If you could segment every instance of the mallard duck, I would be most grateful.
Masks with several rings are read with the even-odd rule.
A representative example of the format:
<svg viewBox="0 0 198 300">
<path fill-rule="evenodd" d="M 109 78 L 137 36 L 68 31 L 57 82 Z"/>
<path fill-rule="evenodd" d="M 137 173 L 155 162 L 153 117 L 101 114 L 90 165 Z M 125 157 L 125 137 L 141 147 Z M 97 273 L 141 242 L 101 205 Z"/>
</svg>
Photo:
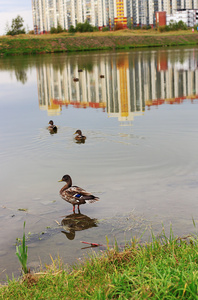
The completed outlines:
<svg viewBox="0 0 198 300">
<path fill-rule="evenodd" d="M 99 199 L 100 198 L 96 197 L 90 193 L 81 188 L 77 186 L 72 186 L 72 180 L 70 176 L 68 175 L 64 175 L 61 180 L 58 181 L 60 182 L 65 181 L 66 183 L 60 191 L 60 195 L 62 198 L 64 200 L 72 204 L 73 206 L 73 213 L 75 213 L 75 207 L 77 204 L 78 208 L 78 212 L 80 213 L 79 205 L 87 203 L 92 203 L 98 201 Z"/>
<path fill-rule="evenodd" d="M 77 141 L 81 141 L 81 142 L 86 140 L 86 136 L 82 135 L 82 131 L 78 129 L 79 130 L 75 130 L 77 131 L 73 134 L 77 134 L 75 137 L 75 138 Z"/>
<path fill-rule="evenodd" d="M 57 131 L 57 126 L 53 124 L 55 123 L 51 120 L 50 119 L 48 129 L 52 132 L 56 133 Z"/>
<path fill-rule="evenodd" d="M 73 78 L 74 83 L 75 82 L 78 82 L 79 80 L 79 78 Z"/>
<path fill-rule="evenodd" d="M 104 78 L 105 76 L 104 75 L 100 75 L 100 78 Z"/>
</svg>

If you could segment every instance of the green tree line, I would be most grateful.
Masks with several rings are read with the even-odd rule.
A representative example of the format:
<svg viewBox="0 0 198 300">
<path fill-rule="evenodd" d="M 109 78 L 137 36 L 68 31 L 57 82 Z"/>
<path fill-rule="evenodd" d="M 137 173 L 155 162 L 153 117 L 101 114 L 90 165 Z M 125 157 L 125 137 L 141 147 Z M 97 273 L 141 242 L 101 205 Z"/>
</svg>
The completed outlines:
<svg viewBox="0 0 198 300">
<path fill-rule="evenodd" d="M 12 35 L 12 36 L 20 34 L 26 34 L 26 31 L 23 25 L 24 21 L 22 17 L 18 15 L 16 18 L 12 19 L 12 23 L 10 28 L 8 24 L 6 26 L 6 35 Z M 68 31 L 69 33 L 82 32 L 94 32 L 99 31 L 98 27 L 94 26 L 92 26 L 87 20 L 83 23 L 77 23 L 76 27 L 75 28 L 72 24 L 70 27 Z M 156 29 L 160 32 L 171 31 L 184 30 L 188 30 L 188 26 L 182 21 L 177 22 L 172 22 L 168 25 L 160 26 L 159 27 L 157 23 Z M 52 27 L 50 31 L 51 34 L 65 32 L 67 32 L 67 30 L 62 28 L 62 26 L 58 23 L 57 27 Z M 131 21 L 127 24 L 129 29 L 149 29 L 152 27 L 144 25 L 143 27 L 137 26 L 136 27 L 132 26 Z M 114 30 L 119 30 L 124 29 L 124 28 L 122 23 L 118 23 L 114 25 Z M 102 27 L 102 31 L 108 31 L 109 27 Z M 193 27 L 197 30 L 197 25 Z M 27 33 L 33 33 L 33 31 L 31 31 Z"/>
</svg>

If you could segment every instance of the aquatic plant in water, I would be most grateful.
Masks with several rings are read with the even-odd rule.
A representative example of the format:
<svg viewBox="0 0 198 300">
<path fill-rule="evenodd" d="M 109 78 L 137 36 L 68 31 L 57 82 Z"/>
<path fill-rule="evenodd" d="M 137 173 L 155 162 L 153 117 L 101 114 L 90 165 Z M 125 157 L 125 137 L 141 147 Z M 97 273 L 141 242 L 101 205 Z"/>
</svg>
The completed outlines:
<svg viewBox="0 0 198 300">
<path fill-rule="evenodd" d="M 22 266 L 22 268 L 25 274 L 29 273 L 28 272 L 27 265 L 27 248 L 28 248 L 25 243 L 25 221 L 24 223 L 24 229 L 23 234 L 22 245 L 16 246 L 16 254 Z"/>
</svg>

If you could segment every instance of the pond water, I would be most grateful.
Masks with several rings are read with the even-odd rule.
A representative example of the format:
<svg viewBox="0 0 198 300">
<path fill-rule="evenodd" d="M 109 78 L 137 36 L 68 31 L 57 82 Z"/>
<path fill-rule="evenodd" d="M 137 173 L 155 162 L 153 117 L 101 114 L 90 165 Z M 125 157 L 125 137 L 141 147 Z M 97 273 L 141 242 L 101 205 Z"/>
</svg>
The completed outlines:
<svg viewBox="0 0 198 300">
<path fill-rule="evenodd" d="M 197 222 L 198 206 L 198 48 L 165 49 L 117 52 L 101 52 L 74 54 L 59 54 L 0 58 L 0 115 L 1 119 L 0 136 L 0 191 L 0 281 L 6 280 L 6 275 L 20 275 L 20 266 L 15 253 L 16 238 L 22 238 L 24 220 L 26 223 L 26 230 L 28 249 L 28 266 L 34 268 L 51 263 L 50 254 L 54 259 L 59 255 L 65 263 L 71 264 L 87 255 L 92 249 L 81 241 L 106 244 L 106 235 L 112 246 L 115 238 L 121 246 L 134 236 L 140 236 L 146 228 L 152 227 L 155 234 L 159 234 L 164 226 L 168 234 L 171 223 L 174 234 L 182 236 L 196 232 L 193 221 Z M 80 215 L 72 213 L 72 205 L 62 200 L 58 193 L 64 183 L 57 182 L 67 173 L 72 177 L 73 183 L 91 192 L 101 199 L 97 203 L 82 205 Z M 83 144 L 75 143 L 74 132 L 79 128 L 87 138 Z M 58 128 L 57 134 L 50 134 L 47 128 L 51 118 Z M 93 249 L 98 252 L 106 248 L 102 246 Z M 147 239 L 149 234 L 145 233 L 142 239 Z"/>
</svg>

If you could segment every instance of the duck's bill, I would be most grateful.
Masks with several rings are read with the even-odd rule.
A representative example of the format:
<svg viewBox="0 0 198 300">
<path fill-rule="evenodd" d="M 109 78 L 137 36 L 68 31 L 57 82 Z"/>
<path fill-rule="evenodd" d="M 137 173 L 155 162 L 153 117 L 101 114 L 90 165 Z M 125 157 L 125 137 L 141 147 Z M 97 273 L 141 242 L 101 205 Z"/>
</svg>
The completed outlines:
<svg viewBox="0 0 198 300">
<path fill-rule="evenodd" d="M 62 179 L 57 182 L 62 182 L 63 180 Z"/>
</svg>

